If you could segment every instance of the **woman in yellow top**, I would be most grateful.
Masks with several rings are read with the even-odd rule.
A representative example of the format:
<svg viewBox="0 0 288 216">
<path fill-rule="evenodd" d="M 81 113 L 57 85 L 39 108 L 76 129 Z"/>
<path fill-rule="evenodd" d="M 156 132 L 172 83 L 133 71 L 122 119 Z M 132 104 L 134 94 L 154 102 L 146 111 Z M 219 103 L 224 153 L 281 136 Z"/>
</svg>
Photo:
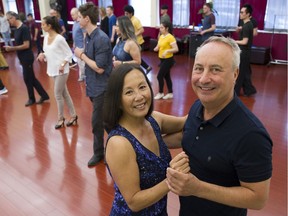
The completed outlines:
<svg viewBox="0 0 288 216">
<path fill-rule="evenodd" d="M 159 37 L 157 46 L 154 49 L 154 51 L 158 52 L 158 56 L 161 62 L 160 65 L 160 69 L 157 76 L 159 87 L 159 91 L 154 98 L 155 99 L 157 100 L 162 98 L 163 99 L 172 99 L 173 97 L 172 80 L 171 81 L 170 70 L 172 66 L 173 66 L 175 62 L 172 54 L 178 52 L 178 48 L 177 43 L 175 38 L 171 33 L 171 31 L 172 27 L 170 22 L 163 21 L 160 26 L 160 30 L 161 36 Z M 164 87 L 164 79 L 165 79 L 167 86 L 168 92 L 165 96 L 163 91 Z"/>
</svg>

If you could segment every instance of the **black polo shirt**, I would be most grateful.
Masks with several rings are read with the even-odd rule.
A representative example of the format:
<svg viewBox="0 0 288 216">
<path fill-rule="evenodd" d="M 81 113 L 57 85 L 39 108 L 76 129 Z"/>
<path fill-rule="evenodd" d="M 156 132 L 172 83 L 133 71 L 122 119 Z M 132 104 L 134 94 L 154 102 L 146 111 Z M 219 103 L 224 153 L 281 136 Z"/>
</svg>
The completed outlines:
<svg viewBox="0 0 288 216">
<path fill-rule="evenodd" d="M 240 181 L 247 182 L 258 182 L 266 180 L 270 178 L 272 174 L 272 142 L 269 135 L 263 125 L 251 111 L 241 102 L 236 95 L 234 98 L 222 111 L 209 121 L 203 121 L 203 107 L 200 101 L 196 101 L 190 110 L 188 118 L 185 124 L 182 145 L 183 149 L 189 157 L 191 172 L 198 178 L 203 181 L 214 184 L 227 187 L 240 186 Z M 202 199 L 192 196 L 187 197 L 180 197 L 181 208 L 180 209 L 180 215 L 190 216 L 199 215 L 227 216 L 246 215 L 248 209 L 241 209 L 228 206 Z"/>
<path fill-rule="evenodd" d="M 34 57 L 33 52 L 31 46 L 31 38 L 30 34 L 29 29 L 26 25 L 22 24 L 19 28 L 16 29 L 14 33 L 15 43 L 16 46 L 21 45 L 25 42 L 23 41 L 29 41 L 29 48 L 22 50 L 17 50 L 17 55 L 20 61 L 20 63 L 25 62 L 32 61 L 33 63 Z"/>
</svg>

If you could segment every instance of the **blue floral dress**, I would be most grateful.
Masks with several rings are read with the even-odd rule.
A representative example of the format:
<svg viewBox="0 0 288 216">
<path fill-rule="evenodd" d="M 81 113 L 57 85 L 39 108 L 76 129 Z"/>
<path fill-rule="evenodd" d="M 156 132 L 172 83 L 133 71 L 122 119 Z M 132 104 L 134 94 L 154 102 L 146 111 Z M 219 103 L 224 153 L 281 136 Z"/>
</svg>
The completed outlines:
<svg viewBox="0 0 288 216">
<path fill-rule="evenodd" d="M 141 191 L 152 187 L 164 180 L 166 177 L 166 170 L 169 165 L 171 159 L 171 155 L 167 147 L 162 138 L 161 133 L 159 126 L 154 118 L 150 116 L 147 119 L 150 123 L 153 129 L 159 144 L 160 153 L 160 157 L 159 157 L 145 147 L 128 131 L 124 128 L 119 125 L 109 133 L 108 139 L 115 135 L 119 135 L 124 137 L 128 139 L 135 150 L 137 163 L 138 163 L 140 178 L 140 183 Z M 114 186 L 115 190 L 115 195 L 111 211 L 109 216 L 133 215 L 150 216 L 154 215 L 161 216 L 167 216 L 167 196 L 165 196 L 160 200 L 154 204 L 138 212 L 132 212 L 129 208 L 120 191 L 118 187 L 115 182 Z"/>
</svg>

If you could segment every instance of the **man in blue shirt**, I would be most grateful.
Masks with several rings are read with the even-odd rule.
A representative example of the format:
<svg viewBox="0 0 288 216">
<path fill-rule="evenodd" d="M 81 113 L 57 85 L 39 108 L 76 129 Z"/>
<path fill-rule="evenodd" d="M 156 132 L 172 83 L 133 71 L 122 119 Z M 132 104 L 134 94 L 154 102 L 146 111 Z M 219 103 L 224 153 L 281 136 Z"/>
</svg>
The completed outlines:
<svg viewBox="0 0 288 216">
<path fill-rule="evenodd" d="M 264 126 L 257 118 L 240 100 L 234 92 L 234 86 L 238 75 L 240 59 L 240 50 L 234 39 L 212 36 L 201 45 L 196 54 L 191 81 L 193 89 L 199 99 L 191 107 L 183 132 L 182 147 L 189 159 L 190 173 L 186 174 L 177 171 L 181 165 L 181 157 L 176 157 L 170 162 L 170 166 L 167 170 L 167 182 L 170 190 L 180 196 L 180 216 L 212 215 L 217 216 L 247 216 L 247 209 L 262 209 L 268 199 L 270 183 L 272 172 L 272 142 Z"/>
<path fill-rule="evenodd" d="M 114 7 L 112 6 L 107 6 L 106 11 L 106 13 L 109 18 L 109 37 L 112 45 L 112 49 L 115 46 L 117 38 L 117 35 L 115 29 L 117 19 L 115 15 L 114 14 Z"/>
<path fill-rule="evenodd" d="M 91 2 L 84 4 L 79 7 L 78 19 L 81 28 L 85 29 L 87 33 L 85 39 L 85 50 L 76 47 L 74 51 L 75 55 L 85 62 L 86 89 L 86 93 L 93 105 L 92 120 L 92 130 L 94 137 L 93 149 L 94 153 L 88 164 L 89 167 L 94 166 L 104 158 L 104 136 L 103 115 L 102 113 L 103 109 L 104 95 L 109 77 L 113 67 L 111 45 L 109 38 L 101 29 L 97 27 L 97 23 L 99 15 L 98 8 Z"/>
<path fill-rule="evenodd" d="M 75 49 L 77 47 L 81 49 L 85 48 L 84 47 L 84 37 L 85 31 L 82 29 L 81 28 L 79 23 L 77 19 L 78 19 L 78 9 L 76 8 L 72 8 L 70 13 L 73 20 L 74 21 L 72 29 L 73 47 Z M 79 69 L 79 77 L 78 81 L 84 81 L 85 73 L 85 62 L 83 61 L 79 58 L 77 58 L 77 62 Z"/>
</svg>

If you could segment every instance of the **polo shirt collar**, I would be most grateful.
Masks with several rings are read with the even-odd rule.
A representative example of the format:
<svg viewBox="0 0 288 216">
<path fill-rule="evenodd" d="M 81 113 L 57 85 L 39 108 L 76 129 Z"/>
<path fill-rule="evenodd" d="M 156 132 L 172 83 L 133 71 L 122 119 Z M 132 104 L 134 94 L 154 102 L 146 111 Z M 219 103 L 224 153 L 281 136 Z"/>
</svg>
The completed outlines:
<svg viewBox="0 0 288 216">
<path fill-rule="evenodd" d="M 237 95 L 235 93 L 234 96 L 230 103 L 215 116 L 211 119 L 207 121 L 204 121 L 203 116 L 203 112 L 204 108 L 202 104 L 199 106 L 196 112 L 196 114 L 197 118 L 201 120 L 203 124 L 204 123 L 209 123 L 217 127 L 229 116 L 230 116 L 233 111 L 238 105 L 239 99 Z"/>
</svg>

